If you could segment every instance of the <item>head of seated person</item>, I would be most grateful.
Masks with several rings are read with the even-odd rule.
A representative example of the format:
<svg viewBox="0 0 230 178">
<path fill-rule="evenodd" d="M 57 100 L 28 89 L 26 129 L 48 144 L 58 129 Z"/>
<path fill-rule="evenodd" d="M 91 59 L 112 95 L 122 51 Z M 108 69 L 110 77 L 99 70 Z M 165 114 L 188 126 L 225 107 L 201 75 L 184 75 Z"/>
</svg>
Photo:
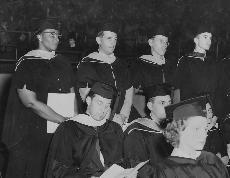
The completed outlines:
<svg viewBox="0 0 230 178">
<path fill-rule="evenodd" d="M 149 110 L 151 119 L 153 120 L 161 126 L 162 126 L 162 124 L 165 120 L 166 118 L 165 107 L 171 104 L 171 88 L 169 85 L 165 84 L 157 84 L 159 85 L 154 85 L 144 88 L 144 95 L 146 96 L 147 102 L 147 109 Z"/>
</svg>

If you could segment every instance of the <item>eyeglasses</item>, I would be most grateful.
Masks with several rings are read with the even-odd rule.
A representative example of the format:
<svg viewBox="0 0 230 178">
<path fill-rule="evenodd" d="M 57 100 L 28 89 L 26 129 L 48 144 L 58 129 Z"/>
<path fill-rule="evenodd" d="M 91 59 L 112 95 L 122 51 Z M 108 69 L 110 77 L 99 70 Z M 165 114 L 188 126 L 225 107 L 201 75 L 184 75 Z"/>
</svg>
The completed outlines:
<svg viewBox="0 0 230 178">
<path fill-rule="evenodd" d="M 152 38 L 157 40 L 162 44 L 166 44 L 164 45 L 169 46 L 170 43 L 168 41 L 164 41 L 166 40 L 159 38 L 156 37 Z"/>
<path fill-rule="evenodd" d="M 41 32 L 44 33 L 48 33 L 51 38 L 61 38 L 63 36 L 61 34 L 54 32 Z"/>
</svg>

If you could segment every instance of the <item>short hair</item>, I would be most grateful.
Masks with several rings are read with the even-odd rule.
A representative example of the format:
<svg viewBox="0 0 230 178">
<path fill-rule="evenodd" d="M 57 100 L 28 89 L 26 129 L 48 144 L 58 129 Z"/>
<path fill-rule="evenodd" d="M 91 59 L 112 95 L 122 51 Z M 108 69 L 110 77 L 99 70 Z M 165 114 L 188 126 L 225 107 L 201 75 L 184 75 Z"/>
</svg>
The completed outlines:
<svg viewBox="0 0 230 178">
<path fill-rule="evenodd" d="M 180 132 L 184 130 L 186 128 L 185 123 L 185 122 L 188 118 L 186 120 L 182 119 L 177 120 L 173 120 L 173 121 L 168 123 L 165 129 L 164 133 L 163 133 L 167 141 L 174 147 L 178 147 L 180 142 Z"/>
</svg>

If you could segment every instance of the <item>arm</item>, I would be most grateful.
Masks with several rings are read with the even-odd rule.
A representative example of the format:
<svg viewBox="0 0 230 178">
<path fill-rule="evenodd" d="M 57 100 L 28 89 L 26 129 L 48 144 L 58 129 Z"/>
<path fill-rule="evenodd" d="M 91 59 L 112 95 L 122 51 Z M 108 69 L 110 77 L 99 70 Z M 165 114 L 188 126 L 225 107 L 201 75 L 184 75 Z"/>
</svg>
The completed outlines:
<svg viewBox="0 0 230 178">
<path fill-rule="evenodd" d="M 77 103 L 76 94 L 75 94 L 74 105 L 74 112 L 76 116 L 78 113 L 78 107 Z M 73 86 L 72 88 L 71 86 L 70 91 L 71 93 L 75 93 L 75 91 Z"/>
<path fill-rule="evenodd" d="M 129 116 L 131 109 L 133 98 L 133 94 L 134 90 L 132 86 L 131 88 L 127 89 L 126 91 L 124 103 L 121 109 L 120 114 L 124 115 L 126 118 L 129 118 Z"/>
<path fill-rule="evenodd" d="M 36 93 L 27 89 L 26 90 L 26 85 L 23 85 L 25 86 L 21 89 L 17 89 L 17 90 L 19 97 L 19 98 L 24 105 L 26 107 L 31 109 L 37 114 L 41 117 L 47 120 L 58 123 L 62 122 L 66 120 L 66 118 L 58 114 L 50 108 L 50 107 L 43 103 L 38 100 L 37 101 Z"/>
</svg>

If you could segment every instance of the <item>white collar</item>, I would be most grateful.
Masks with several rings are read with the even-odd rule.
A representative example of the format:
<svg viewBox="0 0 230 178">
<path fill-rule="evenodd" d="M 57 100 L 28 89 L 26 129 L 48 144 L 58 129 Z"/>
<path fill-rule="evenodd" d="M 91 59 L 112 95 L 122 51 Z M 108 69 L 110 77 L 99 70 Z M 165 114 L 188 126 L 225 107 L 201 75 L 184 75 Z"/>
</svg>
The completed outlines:
<svg viewBox="0 0 230 178">
<path fill-rule="evenodd" d="M 115 53 L 113 53 L 109 55 L 107 55 L 99 51 L 100 52 L 94 52 L 89 54 L 87 57 L 94 59 L 95 59 L 104 63 L 111 64 L 116 60 L 116 58 L 114 54 Z"/>
<path fill-rule="evenodd" d="M 50 59 L 55 57 L 55 51 L 50 52 L 48 51 L 37 49 L 38 50 L 34 50 L 30 51 L 26 54 L 23 56 L 30 56 L 39 57 L 50 60 Z"/>
<path fill-rule="evenodd" d="M 158 65 L 162 65 L 165 64 L 165 58 L 163 55 L 162 58 L 158 58 L 160 57 L 155 54 L 151 55 L 143 55 L 139 58 L 146 60 L 146 62 L 153 63 Z"/>
<path fill-rule="evenodd" d="M 106 123 L 106 121 L 108 120 L 104 119 L 100 121 L 97 121 L 92 118 L 91 116 L 84 114 L 78 114 L 78 115 L 71 118 L 68 120 L 72 120 L 81 124 L 94 127 L 101 126 Z"/>
<path fill-rule="evenodd" d="M 132 125 L 130 124 L 138 123 L 145 126 L 158 132 L 158 133 L 162 133 L 161 129 L 160 131 L 159 128 L 154 121 L 148 118 L 139 118 L 135 120 L 130 123 L 126 126 L 124 130 L 126 130 L 128 126 Z"/>
<path fill-rule="evenodd" d="M 174 148 L 174 149 L 171 154 L 171 156 L 181 157 L 186 158 L 194 159 L 195 160 L 200 156 L 201 152 L 202 151 L 197 151 L 193 154 L 195 155 L 189 155 L 191 154 L 187 153 L 181 149 L 179 148 Z"/>
</svg>

